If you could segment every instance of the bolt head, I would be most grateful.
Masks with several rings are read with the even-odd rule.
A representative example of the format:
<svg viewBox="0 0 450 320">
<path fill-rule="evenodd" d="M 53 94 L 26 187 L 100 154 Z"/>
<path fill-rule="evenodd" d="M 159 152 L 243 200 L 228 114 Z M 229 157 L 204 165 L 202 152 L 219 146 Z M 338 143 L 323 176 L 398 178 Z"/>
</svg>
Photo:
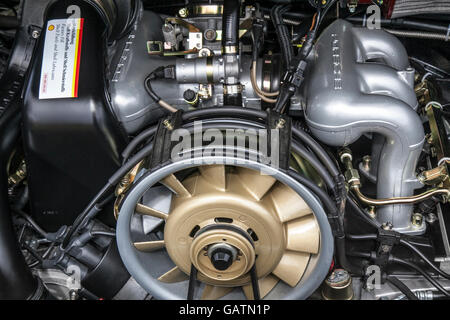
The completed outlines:
<svg viewBox="0 0 450 320">
<path fill-rule="evenodd" d="M 414 213 L 412 216 L 412 225 L 416 227 L 420 227 L 422 225 L 423 221 L 423 216 L 419 213 Z"/>
<path fill-rule="evenodd" d="M 33 30 L 31 36 L 33 36 L 31 37 L 35 39 L 39 38 L 40 34 L 41 33 L 37 30 Z"/>
<path fill-rule="evenodd" d="M 188 12 L 187 8 L 181 8 L 178 13 L 180 17 L 184 18 L 187 17 L 188 13 Z"/>
</svg>

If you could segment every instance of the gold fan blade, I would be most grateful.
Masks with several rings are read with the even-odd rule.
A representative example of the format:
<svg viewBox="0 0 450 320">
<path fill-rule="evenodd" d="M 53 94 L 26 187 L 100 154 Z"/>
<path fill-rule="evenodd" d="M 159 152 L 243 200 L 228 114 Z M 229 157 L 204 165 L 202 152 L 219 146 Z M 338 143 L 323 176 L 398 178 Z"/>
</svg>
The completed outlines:
<svg viewBox="0 0 450 320">
<path fill-rule="evenodd" d="M 311 214 L 312 212 L 308 205 L 305 202 L 297 193 L 287 186 L 282 183 L 278 183 L 271 191 L 270 194 L 273 204 L 281 222 L 285 222 L 289 221 Z"/>
<path fill-rule="evenodd" d="M 159 281 L 167 283 L 175 283 L 184 281 L 189 280 L 189 276 L 187 275 L 176 266 L 165 273 L 158 278 Z"/>
<path fill-rule="evenodd" d="M 317 254 L 319 250 L 320 235 L 318 226 L 316 221 L 313 215 L 310 215 L 287 223 L 287 250 Z"/>
<path fill-rule="evenodd" d="M 260 294 L 260 298 L 263 299 L 276 285 L 279 281 L 279 279 L 273 275 L 267 275 L 267 276 L 259 280 L 258 279 Z M 244 293 L 248 301 L 249 300 L 254 300 L 253 293 L 253 289 L 251 284 L 249 284 L 242 287 Z"/>
<path fill-rule="evenodd" d="M 219 299 L 223 297 L 229 293 L 235 288 L 231 287 L 224 287 L 209 285 L 205 285 L 205 287 L 203 290 L 201 299 L 204 300 L 215 300 Z"/>
<path fill-rule="evenodd" d="M 261 200 L 264 196 L 271 188 L 275 183 L 276 179 L 269 175 L 262 174 L 261 172 L 245 168 L 238 168 L 237 171 L 241 182 L 246 190 L 257 200 Z"/>
<path fill-rule="evenodd" d="M 156 250 L 164 248 L 165 246 L 164 240 L 158 240 L 156 241 L 137 242 L 133 243 L 137 250 L 147 252 L 157 251 Z"/>
<path fill-rule="evenodd" d="M 184 186 L 175 176 L 176 175 L 171 174 L 162 180 L 160 182 L 171 190 L 179 196 L 182 197 L 190 197 L 191 195 L 187 189 Z"/>
<path fill-rule="evenodd" d="M 165 220 L 166 220 L 168 216 L 167 214 L 160 211 L 138 203 L 135 209 L 136 213 L 138 213 L 142 215 L 153 216 L 151 217 L 159 218 Z"/>
<path fill-rule="evenodd" d="M 290 251 L 286 251 L 282 257 L 277 267 L 274 269 L 273 274 L 292 287 L 296 286 L 300 280 L 304 273 L 309 261 L 310 255 L 306 253 L 294 252 Z"/>
<path fill-rule="evenodd" d="M 225 191 L 226 187 L 226 181 L 225 166 L 223 165 L 208 165 L 204 166 L 200 166 L 199 169 L 202 176 L 209 182 L 217 186 L 220 190 Z"/>
</svg>

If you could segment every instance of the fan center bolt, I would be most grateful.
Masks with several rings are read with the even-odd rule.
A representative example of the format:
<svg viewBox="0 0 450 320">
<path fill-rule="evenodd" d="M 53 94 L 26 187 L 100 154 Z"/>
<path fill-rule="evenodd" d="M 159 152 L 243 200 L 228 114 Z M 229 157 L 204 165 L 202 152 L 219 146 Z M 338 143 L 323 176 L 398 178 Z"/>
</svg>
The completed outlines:
<svg viewBox="0 0 450 320">
<path fill-rule="evenodd" d="M 237 254 L 237 249 L 230 245 L 223 243 L 212 244 L 208 249 L 208 256 L 211 260 L 212 265 L 218 270 L 223 271 L 228 269 L 232 265 L 236 258 Z"/>
</svg>

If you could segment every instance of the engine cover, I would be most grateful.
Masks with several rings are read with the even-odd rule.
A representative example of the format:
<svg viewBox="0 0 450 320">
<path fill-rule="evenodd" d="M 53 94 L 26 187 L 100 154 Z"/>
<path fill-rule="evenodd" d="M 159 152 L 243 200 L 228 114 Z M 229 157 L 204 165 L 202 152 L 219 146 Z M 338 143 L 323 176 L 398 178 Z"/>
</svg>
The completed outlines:
<svg viewBox="0 0 450 320">
<path fill-rule="evenodd" d="M 104 184 L 105 180 L 117 169 L 120 163 L 120 153 L 126 141 L 119 124 L 110 112 L 105 93 L 104 57 L 106 40 L 105 35 L 106 26 L 97 11 L 83 0 L 72 1 L 70 5 L 79 6 L 81 14 L 80 18 L 68 18 L 67 3 L 60 1 L 49 7 L 44 32 L 31 69 L 30 80 L 26 91 L 23 115 L 24 122 L 23 131 L 25 152 L 29 175 L 30 194 L 33 214 L 37 221 L 49 230 L 56 230 L 62 225 L 70 225 L 83 208 Z M 71 23 L 78 23 L 77 27 L 73 27 Z"/>
</svg>

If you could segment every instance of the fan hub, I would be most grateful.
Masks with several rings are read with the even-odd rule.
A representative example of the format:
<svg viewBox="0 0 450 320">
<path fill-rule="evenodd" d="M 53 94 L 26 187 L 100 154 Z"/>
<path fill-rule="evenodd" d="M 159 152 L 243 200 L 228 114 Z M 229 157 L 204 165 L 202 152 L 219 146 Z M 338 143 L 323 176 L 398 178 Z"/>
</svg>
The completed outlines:
<svg viewBox="0 0 450 320">
<path fill-rule="evenodd" d="M 287 240 L 285 229 L 274 209 L 270 199 L 258 200 L 244 187 L 240 173 L 230 169 L 225 174 L 226 186 L 220 185 L 216 179 L 207 179 L 205 174 L 195 174 L 184 180 L 183 184 L 190 193 L 190 197 L 174 196 L 172 200 L 171 212 L 166 222 L 164 231 L 165 245 L 170 257 L 179 268 L 189 275 L 191 263 L 199 270 L 199 280 L 212 285 L 241 286 L 251 282 L 249 271 L 255 262 L 259 278 L 263 277 L 273 271 L 278 264 L 284 252 Z M 212 263 L 207 251 L 210 246 L 220 243 L 225 243 L 234 246 L 239 254 L 227 270 L 218 270 Z M 203 232 L 203 230 L 215 226 L 224 226 L 218 229 L 213 229 Z"/>
<path fill-rule="evenodd" d="M 190 257 L 191 261 L 200 273 L 202 277 L 208 278 L 204 281 L 214 281 L 224 282 L 233 280 L 243 276 L 248 272 L 255 262 L 255 251 L 250 237 L 246 237 L 244 231 L 234 227 L 225 225 L 221 229 L 221 225 L 211 225 L 199 231 L 192 243 L 190 253 Z"/>
</svg>

